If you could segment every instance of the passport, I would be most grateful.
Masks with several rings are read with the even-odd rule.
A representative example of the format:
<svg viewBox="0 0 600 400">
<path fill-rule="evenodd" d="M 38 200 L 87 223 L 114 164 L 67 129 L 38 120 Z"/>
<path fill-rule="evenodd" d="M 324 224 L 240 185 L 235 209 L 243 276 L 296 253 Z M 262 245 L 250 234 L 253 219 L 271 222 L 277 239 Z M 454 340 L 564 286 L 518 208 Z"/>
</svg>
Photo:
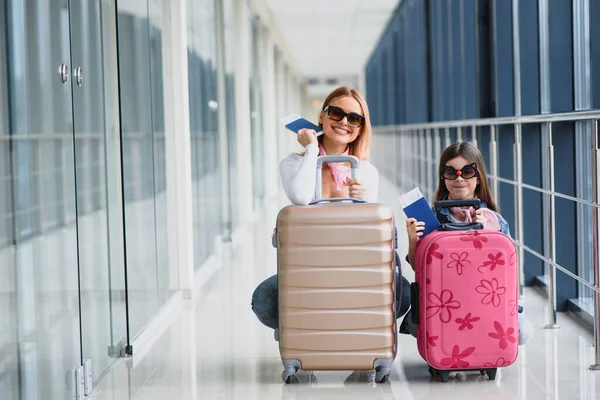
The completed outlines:
<svg viewBox="0 0 600 400">
<path fill-rule="evenodd" d="M 286 128 L 293 132 L 297 133 L 301 129 L 314 129 L 318 136 L 323 135 L 322 129 L 317 125 L 295 114 L 293 114 L 281 119 Z"/>
<path fill-rule="evenodd" d="M 422 194 L 419 188 L 414 188 L 399 198 L 402 207 L 404 212 L 408 218 L 414 218 L 418 221 L 425 222 L 425 225 L 422 238 L 429 233 L 438 229 L 441 225 L 433 211 Z"/>
</svg>

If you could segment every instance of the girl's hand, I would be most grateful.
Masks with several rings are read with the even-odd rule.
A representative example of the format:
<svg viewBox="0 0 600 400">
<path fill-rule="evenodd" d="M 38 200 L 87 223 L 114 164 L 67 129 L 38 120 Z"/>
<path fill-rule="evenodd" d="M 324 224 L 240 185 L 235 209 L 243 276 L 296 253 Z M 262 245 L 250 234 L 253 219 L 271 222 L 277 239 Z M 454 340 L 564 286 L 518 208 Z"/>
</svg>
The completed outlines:
<svg viewBox="0 0 600 400">
<path fill-rule="evenodd" d="M 366 199 L 366 190 L 364 186 L 357 179 L 351 180 L 349 177 L 345 180 L 349 187 L 349 197 L 364 200 Z"/>
<path fill-rule="evenodd" d="M 487 222 L 487 217 L 483 214 L 483 210 L 481 208 L 477 210 L 471 210 L 471 217 L 473 221 L 477 223 L 481 223 L 484 229 L 485 229 L 488 221 Z"/>
<path fill-rule="evenodd" d="M 299 144 L 303 147 L 305 147 L 309 145 L 310 144 L 316 144 L 318 143 L 317 139 L 317 135 L 315 131 L 311 129 L 302 129 L 298 131 L 297 136 L 297 140 Z"/>
<path fill-rule="evenodd" d="M 408 235 L 410 243 L 416 244 L 420 239 L 423 233 L 425 226 L 425 222 L 418 221 L 414 218 L 406 218 L 406 228 Z"/>
</svg>

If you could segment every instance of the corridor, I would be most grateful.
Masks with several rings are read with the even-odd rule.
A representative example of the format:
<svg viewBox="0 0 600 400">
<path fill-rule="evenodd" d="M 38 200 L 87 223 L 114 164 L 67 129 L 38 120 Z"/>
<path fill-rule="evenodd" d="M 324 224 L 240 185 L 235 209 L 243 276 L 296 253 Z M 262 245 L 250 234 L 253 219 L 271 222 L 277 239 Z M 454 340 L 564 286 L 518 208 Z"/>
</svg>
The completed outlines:
<svg viewBox="0 0 600 400">
<path fill-rule="evenodd" d="M 94 400 L 253 399 L 261 400 L 274 399 L 314 400 L 327 399 L 395 399 L 399 400 L 426 399 L 483 399 L 490 400 L 513 399 L 569 399 L 596 400 L 600 394 L 600 375 L 587 368 L 593 361 L 593 335 L 566 316 L 559 316 L 560 330 L 544 330 L 547 318 L 546 300 L 534 289 L 527 289 L 522 303 L 535 329 L 534 336 L 527 345 L 521 346 L 518 361 L 511 366 L 500 370 L 496 381 L 490 381 L 476 373 L 459 373 L 447 383 L 432 381 L 425 363 L 417 352 L 415 339 L 406 335 L 398 336 L 398 353 L 389 383 L 374 384 L 366 371 L 353 376 L 352 371 L 301 373 L 299 383 L 287 385 L 280 378 L 283 367 L 272 331 L 259 323 L 250 309 L 250 299 L 255 286 L 276 270 L 276 250 L 270 246 L 270 238 L 278 207 L 271 207 L 252 226 L 240 242 L 224 253 L 223 264 L 198 292 L 198 298 L 182 306 L 171 325 L 137 356 L 119 361 L 98 384 L 92 396 Z M 388 180 L 381 180 L 380 201 L 392 207 L 402 233 L 404 223 L 397 199 L 400 193 Z M 401 235 L 400 249 L 406 249 L 406 235 Z M 413 275 L 405 266 L 404 274 L 412 281 Z"/>
<path fill-rule="evenodd" d="M 168 399 L 447 399 L 600 400 L 600 78 L 600 0 L 0 0 L 0 400 Z M 516 363 L 501 370 L 495 382 L 476 374 L 454 373 L 446 384 L 432 380 L 412 336 L 398 335 L 398 352 L 388 384 L 375 384 L 369 371 L 303 371 L 297 384 L 286 385 L 281 381 L 282 364 L 273 332 L 260 324 L 251 309 L 251 295 L 259 283 L 275 273 L 277 259 L 270 240 L 278 211 L 290 203 L 282 188 L 291 183 L 310 201 L 317 150 L 330 154 L 349 153 L 360 159 L 359 180 L 345 187 L 336 171 L 320 176 L 323 193 L 374 199 L 393 209 L 399 232 L 401 258 L 408 249 L 400 197 L 417 187 L 429 205 L 444 198 L 476 198 L 498 204 L 503 233 L 508 226 L 518 254 L 510 282 L 535 330 L 532 340 L 520 348 Z M 316 138 L 285 125 L 300 116 L 325 132 Z M 472 152 L 444 160 L 443 151 L 459 141 Z M 450 196 L 448 185 L 470 179 L 463 197 Z M 372 352 L 372 336 L 382 325 L 371 324 L 363 335 L 368 341 L 361 351 Z M 415 277 L 406 262 L 403 273 L 411 282 Z M 390 328 L 383 336 L 390 355 Z M 321 319 L 312 327 L 322 330 L 328 320 Z"/>
</svg>

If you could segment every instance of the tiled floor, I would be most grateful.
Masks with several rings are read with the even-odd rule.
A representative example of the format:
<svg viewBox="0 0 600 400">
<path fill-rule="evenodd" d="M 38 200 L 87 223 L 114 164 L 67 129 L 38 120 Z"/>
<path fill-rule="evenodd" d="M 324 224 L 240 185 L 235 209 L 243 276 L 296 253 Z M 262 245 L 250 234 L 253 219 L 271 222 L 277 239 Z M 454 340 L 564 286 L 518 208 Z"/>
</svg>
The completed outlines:
<svg viewBox="0 0 600 400">
<path fill-rule="evenodd" d="M 275 216 L 272 211 L 253 227 L 253 233 L 224 260 L 223 266 L 203 288 L 198 299 L 185 305 L 177 319 L 155 343 L 145 351 L 145 355 L 119 361 L 97 385 L 92 396 L 95 400 L 106 399 L 174 400 L 180 399 L 403 399 L 600 399 L 600 373 L 588 370 L 593 358 L 592 336 L 564 314 L 559 316 L 560 330 L 545 330 L 546 314 L 545 300 L 537 293 L 528 289 L 522 302 L 535 328 L 534 338 L 526 345 L 521 347 L 518 362 L 500 371 L 496 381 L 490 381 L 475 374 L 458 374 L 445 384 L 431 380 L 426 365 L 417 352 L 415 338 L 399 335 L 399 352 L 388 384 L 369 383 L 364 375 L 353 377 L 349 372 L 303 373 L 299 384 L 285 385 L 280 378 L 282 366 L 273 333 L 258 322 L 250 308 L 250 297 L 257 284 L 275 271 L 275 251 L 270 246 L 270 236 Z M 390 184 L 382 182 L 380 202 L 395 205 L 398 194 Z M 394 205 L 394 213 L 399 217 L 403 214 Z M 399 220 L 398 224 L 402 232 L 403 221 Z"/>
</svg>

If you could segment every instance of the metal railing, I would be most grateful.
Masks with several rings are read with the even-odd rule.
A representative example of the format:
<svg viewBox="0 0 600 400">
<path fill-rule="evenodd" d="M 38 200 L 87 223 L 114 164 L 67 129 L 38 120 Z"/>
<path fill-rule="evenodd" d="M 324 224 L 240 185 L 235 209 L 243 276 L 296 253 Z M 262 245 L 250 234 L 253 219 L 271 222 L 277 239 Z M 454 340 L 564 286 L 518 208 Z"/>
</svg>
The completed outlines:
<svg viewBox="0 0 600 400">
<path fill-rule="evenodd" d="M 600 146 L 598 126 L 600 110 L 499 118 L 452 121 L 374 127 L 373 159 L 380 172 L 399 184 L 402 190 L 409 190 L 419 185 L 425 196 L 432 200 L 436 188 L 437 180 L 437 164 L 443 149 L 451 144 L 451 130 L 456 130 L 456 141 L 463 141 L 463 136 L 469 136 L 472 143 L 478 146 L 478 128 L 489 128 L 489 176 L 491 189 L 495 197 L 499 198 L 499 182 L 513 186 L 515 211 L 515 240 L 519 255 L 519 294 L 523 295 L 524 279 L 523 258 L 525 251 L 546 263 L 548 294 L 548 320 L 547 329 L 557 329 L 556 271 L 560 271 L 593 291 L 594 303 L 594 330 L 595 362 L 589 369 L 600 370 L 600 172 Z M 554 148 L 552 131 L 553 123 L 587 121 L 592 123 L 591 157 L 592 183 L 592 201 L 555 192 Z M 556 197 L 593 207 L 593 283 L 567 269 L 556 262 L 556 246 L 555 201 Z M 542 194 L 546 201 L 546 255 L 542 254 L 525 245 L 523 227 L 523 189 L 531 190 Z M 522 126 L 529 124 L 540 125 L 546 153 L 543 167 L 546 171 L 545 188 L 523 183 Z M 505 126 L 512 127 L 514 158 L 514 178 L 510 180 L 499 176 L 499 128 Z"/>
</svg>

